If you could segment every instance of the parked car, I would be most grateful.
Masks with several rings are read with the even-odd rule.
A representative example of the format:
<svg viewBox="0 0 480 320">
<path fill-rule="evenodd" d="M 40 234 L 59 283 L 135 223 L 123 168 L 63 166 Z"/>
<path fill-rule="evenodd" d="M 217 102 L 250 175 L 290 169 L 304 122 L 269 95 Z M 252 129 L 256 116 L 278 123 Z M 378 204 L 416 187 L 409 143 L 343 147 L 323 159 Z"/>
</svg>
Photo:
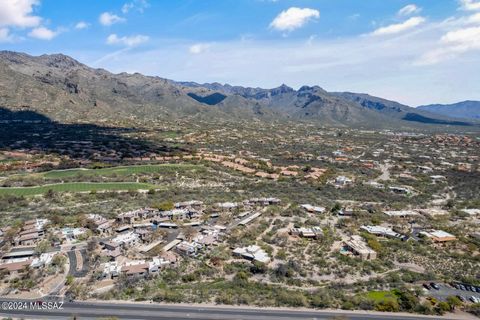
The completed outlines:
<svg viewBox="0 0 480 320">
<path fill-rule="evenodd" d="M 424 283 L 423 286 L 425 289 L 429 290 L 432 288 L 426 283 Z"/>
<path fill-rule="evenodd" d="M 466 290 L 466 289 L 463 285 L 459 285 L 460 289 L 462 290 Z"/>
<path fill-rule="evenodd" d="M 460 301 L 465 302 L 466 302 L 466 300 L 463 296 L 457 295 L 457 297 Z"/>
<path fill-rule="evenodd" d="M 439 290 L 440 289 L 439 285 L 433 282 L 430 283 L 430 284 L 432 288 L 436 289 L 434 290 Z"/>
<path fill-rule="evenodd" d="M 476 298 L 475 296 L 471 296 L 469 299 L 474 303 L 479 303 L 480 301 L 480 299 Z"/>
</svg>

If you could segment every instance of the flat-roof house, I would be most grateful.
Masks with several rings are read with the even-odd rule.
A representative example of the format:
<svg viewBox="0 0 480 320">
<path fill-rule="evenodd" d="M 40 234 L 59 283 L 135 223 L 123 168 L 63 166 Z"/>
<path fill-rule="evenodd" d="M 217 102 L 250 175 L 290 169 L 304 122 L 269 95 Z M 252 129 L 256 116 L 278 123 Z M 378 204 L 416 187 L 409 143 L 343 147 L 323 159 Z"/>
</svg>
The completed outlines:
<svg viewBox="0 0 480 320">
<path fill-rule="evenodd" d="M 278 204 L 282 201 L 280 199 L 272 197 L 267 197 L 265 198 L 255 198 L 249 199 L 245 201 L 244 202 L 245 205 L 262 205 L 264 206 Z"/>
<path fill-rule="evenodd" d="M 13 250 L 9 252 L 4 254 L 1 259 L 6 262 L 13 259 L 27 259 L 32 257 L 35 255 L 35 251 L 33 250 L 17 250 L 13 251 Z M 13 248 L 11 249 L 16 249 L 14 248 Z"/>
<path fill-rule="evenodd" d="M 256 245 L 252 245 L 250 246 L 241 248 L 237 248 L 233 250 L 233 254 L 239 256 L 243 257 L 245 259 L 253 261 L 256 261 L 264 263 L 268 263 L 270 262 L 270 258 L 266 252 L 258 246 Z"/>
<path fill-rule="evenodd" d="M 263 213 L 259 211 L 243 219 L 239 222 L 239 225 L 246 225 L 258 217 Z"/>
<path fill-rule="evenodd" d="M 393 186 L 389 187 L 389 189 L 390 191 L 397 194 L 408 195 L 412 193 L 412 190 L 410 188 L 404 187 Z"/>
<path fill-rule="evenodd" d="M 353 235 L 346 241 L 344 243 L 341 253 L 345 254 L 350 253 L 361 258 L 363 260 L 373 260 L 377 258 L 377 253 L 366 244 L 362 237 L 357 235 Z"/>
<path fill-rule="evenodd" d="M 178 209 L 179 208 L 195 208 L 199 209 L 203 206 L 204 202 L 203 201 L 193 200 L 189 200 L 191 201 L 179 202 L 174 204 L 174 207 Z"/>
<path fill-rule="evenodd" d="M 88 220 L 92 221 L 95 227 L 95 231 L 101 234 L 108 234 L 112 232 L 112 227 L 114 220 L 108 220 L 102 216 L 97 214 L 90 214 L 86 216 Z"/>
<path fill-rule="evenodd" d="M 338 186 L 342 187 L 350 184 L 354 181 L 353 180 L 345 176 L 339 176 L 335 178 L 335 185 Z"/>
<path fill-rule="evenodd" d="M 116 261 L 118 258 L 122 256 L 122 253 L 119 247 L 118 247 L 113 250 L 105 250 L 107 251 L 103 254 L 106 256 L 112 261 Z"/>
<path fill-rule="evenodd" d="M 138 243 L 139 239 L 139 237 L 136 233 L 132 232 L 126 232 L 128 233 L 124 233 L 120 234 L 111 240 L 111 242 L 117 243 L 121 245 L 123 247 L 127 247 L 132 246 Z"/>
<path fill-rule="evenodd" d="M 110 278 L 114 278 L 119 276 L 122 268 L 116 261 L 111 261 L 113 262 L 108 262 L 103 265 L 103 277 Z"/>
<path fill-rule="evenodd" d="M 404 241 L 408 239 L 408 236 L 403 235 L 398 233 L 394 231 L 390 228 L 388 228 L 380 226 L 361 226 L 361 230 L 363 230 L 371 234 L 381 237 L 385 237 L 393 239 L 398 239 Z"/>
<path fill-rule="evenodd" d="M 86 234 L 86 229 L 82 228 L 74 228 L 66 227 L 61 230 L 62 236 L 64 239 L 68 240 L 72 240 L 77 239 L 83 235 Z"/>
<path fill-rule="evenodd" d="M 322 236 L 323 234 L 323 230 L 319 227 L 312 227 L 310 228 L 294 228 L 290 229 L 290 234 L 298 236 L 305 238 L 317 238 Z"/>
<path fill-rule="evenodd" d="M 96 231 L 101 234 L 110 234 L 112 231 L 112 227 L 113 221 L 106 221 L 104 222 L 103 222 L 97 226 Z"/>
<path fill-rule="evenodd" d="M 41 237 L 38 232 L 31 232 L 33 233 L 29 233 L 21 235 L 20 236 L 15 238 L 14 241 L 15 245 L 24 246 L 32 246 L 36 244 L 41 238 Z"/>
<path fill-rule="evenodd" d="M 22 261 L 10 263 L 0 264 L 0 270 L 4 270 L 8 272 L 10 274 L 15 274 L 20 272 L 24 270 L 28 267 L 29 267 L 31 263 L 34 260 L 30 259 L 28 259 Z"/>
<path fill-rule="evenodd" d="M 222 203 L 217 203 L 216 206 L 217 207 L 221 209 L 227 210 L 231 210 L 238 207 L 238 203 L 230 202 L 226 202 Z"/>
<path fill-rule="evenodd" d="M 144 262 L 143 263 L 124 265 L 121 269 L 122 274 L 124 274 L 128 277 L 138 277 L 145 276 L 149 273 L 149 269 L 150 267 L 148 263 Z"/>
<path fill-rule="evenodd" d="M 308 204 L 302 204 L 301 207 L 307 211 L 310 212 L 318 213 L 322 213 L 325 212 L 326 208 L 325 207 L 315 206 Z"/>
<path fill-rule="evenodd" d="M 139 220 L 148 218 L 152 213 L 153 210 L 154 212 L 154 209 L 146 208 L 141 208 L 143 209 L 139 209 L 127 212 L 122 213 L 117 216 L 117 221 L 124 223 L 132 223 Z"/>
<path fill-rule="evenodd" d="M 108 241 L 104 241 L 106 242 L 103 242 L 104 247 L 106 250 L 113 251 L 117 249 L 120 249 L 121 245 L 120 243 L 116 242 Z"/>
<path fill-rule="evenodd" d="M 434 242 L 441 243 L 453 241 L 457 240 L 455 236 L 447 232 L 440 230 L 432 230 L 428 231 L 421 231 L 420 234 L 425 236 L 429 238 Z"/>
<path fill-rule="evenodd" d="M 418 216 L 419 214 L 418 212 L 411 210 L 394 210 L 388 211 L 388 210 L 383 212 L 390 217 L 396 217 L 405 218 L 411 216 Z"/>
<path fill-rule="evenodd" d="M 34 268 L 38 268 L 49 265 L 52 261 L 54 256 L 60 253 L 58 252 L 50 252 L 46 253 L 42 253 L 39 257 L 33 259 L 30 265 L 30 266 Z"/>
<path fill-rule="evenodd" d="M 182 241 L 182 242 L 178 244 L 175 248 L 175 249 L 179 254 L 187 256 L 196 256 L 202 247 L 202 245 L 196 242 L 192 242 Z"/>
</svg>

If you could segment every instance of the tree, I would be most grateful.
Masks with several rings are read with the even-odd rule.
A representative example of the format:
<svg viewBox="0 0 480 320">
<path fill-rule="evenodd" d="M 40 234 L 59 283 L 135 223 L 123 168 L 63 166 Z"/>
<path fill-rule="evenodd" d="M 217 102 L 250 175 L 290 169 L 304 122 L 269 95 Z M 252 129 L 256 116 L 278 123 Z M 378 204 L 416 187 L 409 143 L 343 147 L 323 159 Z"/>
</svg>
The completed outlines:
<svg viewBox="0 0 480 320">
<path fill-rule="evenodd" d="M 336 213 L 340 211 L 342 208 L 341 204 L 337 202 L 336 204 L 335 202 L 335 204 L 331 210 L 332 213 Z"/>
<path fill-rule="evenodd" d="M 65 218 L 62 216 L 58 214 L 52 214 L 50 217 L 51 223 L 57 226 L 63 226 L 65 223 Z"/>
<path fill-rule="evenodd" d="M 442 313 L 447 312 L 451 310 L 451 307 L 449 303 L 442 301 L 438 303 L 438 308 L 441 312 Z"/>
<path fill-rule="evenodd" d="M 458 297 L 454 296 L 448 296 L 446 300 L 450 306 L 452 310 L 455 310 L 455 308 L 461 306 L 462 304 L 462 302 Z"/>
<path fill-rule="evenodd" d="M 373 238 L 367 240 L 368 246 L 374 250 L 378 253 L 382 250 L 382 246 L 378 240 Z"/>
<path fill-rule="evenodd" d="M 254 274 L 264 274 L 268 270 L 267 266 L 263 263 L 258 261 L 254 261 L 254 262 L 250 268 L 250 271 Z"/>
<path fill-rule="evenodd" d="M 35 251 L 40 254 L 45 253 L 50 247 L 50 243 L 46 240 L 44 240 L 40 242 L 36 245 Z"/>
<path fill-rule="evenodd" d="M 399 304 L 401 309 L 407 311 L 411 311 L 415 309 L 419 302 L 418 298 L 410 292 L 406 291 L 395 290 L 395 294 L 398 298 Z"/>
<path fill-rule="evenodd" d="M 49 199 L 53 199 L 55 197 L 55 193 L 53 189 L 48 189 L 48 190 L 45 195 L 46 198 Z"/>
<path fill-rule="evenodd" d="M 161 211 L 168 211 L 174 209 L 174 203 L 171 201 L 164 201 L 160 203 L 156 203 L 152 205 L 152 207 L 157 209 Z"/>
<path fill-rule="evenodd" d="M 54 256 L 52 260 L 52 265 L 56 266 L 60 269 L 63 270 L 64 267 L 66 263 L 66 257 L 61 254 L 58 254 Z"/>
<path fill-rule="evenodd" d="M 76 224 L 81 227 L 83 227 L 87 226 L 87 220 L 88 220 L 86 215 L 84 214 L 79 214 L 78 216 L 77 214 L 76 220 Z"/>
<path fill-rule="evenodd" d="M 382 300 L 377 303 L 376 302 L 375 308 L 377 311 L 388 312 L 395 312 L 399 311 L 399 306 L 397 302 L 393 300 Z"/>
</svg>

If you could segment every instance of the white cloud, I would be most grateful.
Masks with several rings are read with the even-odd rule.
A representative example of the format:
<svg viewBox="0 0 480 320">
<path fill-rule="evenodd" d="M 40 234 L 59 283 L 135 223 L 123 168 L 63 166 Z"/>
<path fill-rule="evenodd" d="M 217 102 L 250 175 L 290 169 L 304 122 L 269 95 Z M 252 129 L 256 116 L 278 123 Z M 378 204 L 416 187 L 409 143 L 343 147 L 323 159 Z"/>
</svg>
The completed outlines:
<svg viewBox="0 0 480 320">
<path fill-rule="evenodd" d="M 113 24 L 126 21 L 126 19 L 118 16 L 114 14 L 107 12 L 105 12 L 101 14 L 99 18 L 99 21 L 102 25 L 107 26 L 113 25 Z"/>
<path fill-rule="evenodd" d="M 437 47 L 424 53 L 415 63 L 418 65 L 432 65 L 455 58 L 459 55 L 464 54 L 470 51 L 480 50 L 480 27 L 470 27 L 468 28 L 463 28 L 448 32 L 442 36 Z"/>
<path fill-rule="evenodd" d="M 0 28 L 0 42 L 7 42 L 11 41 L 11 37 L 8 28 Z"/>
<path fill-rule="evenodd" d="M 53 31 L 45 27 L 38 27 L 33 29 L 27 34 L 30 36 L 30 37 L 42 40 L 50 40 L 54 38 L 54 37 L 58 35 L 58 32 L 54 31 Z"/>
<path fill-rule="evenodd" d="M 122 10 L 122 13 L 126 14 L 134 7 L 133 3 L 125 3 L 122 7 L 121 12 Z"/>
<path fill-rule="evenodd" d="M 480 12 L 475 14 L 474 14 L 468 17 L 467 19 L 467 23 L 471 23 L 475 24 L 476 23 L 480 23 Z"/>
<path fill-rule="evenodd" d="M 133 9 L 135 9 L 140 12 L 143 13 L 145 9 L 149 7 L 149 5 L 148 1 L 144 0 L 134 0 L 134 1 L 126 3 L 122 6 L 122 10 L 121 8 L 122 13 L 126 14 Z"/>
<path fill-rule="evenodd" d="M 450 60 L 457 60 L 461 55 L 465 55 L 471 52 L 476 52 L 480 50 L 480 12 L 472 15 L 446 19 L 442 23 L 438 24 L 442 29 L 443 33 L 435 39 L 438 39 L 434 46 L 422 54 L 414 61 L 414 65 L 435 65 L 440 63 L 444 63 Z"/>
<path fill-rule="evenodd" d="M 472 11 L 480 10 L 480 1 L 470 0 L 460 0 L 461 6 L 461 7 L 463 10 Z"/>
<path fill-rule="evenodd" d="M 478 46 L 480 43 L 480 27 L 470 27 L 472 28 L 467 28 L 451 31 L 446 34 L 441 38 L 441 42 L 449 44 L 461 44 L 467 46 Z"/>
<path fill-rule="evenodd" d="M 208 50 L 211 46 L 210 44 L 202 43 L 198 43 L 189 47 L 189 52 L 192 54 L 199 54 L 204 52 Z"/>
<path fill-rule="evenodd" d="M 397 14 L 400 16 L 409 16 L 411 15 L 420 13 L 422 9 L 416 5 L 414 4 L 409 4 L 400 9 Z"/>
<path fill-rule="evenodd" d="M 88 28 L 90 26 L 87 22 L 81 21 L 79 22 L 75 25 L 75 29 L 79 30 Z"/>
<path fill-rule="evenodd" d="M 107 37 L 107 44 L 114 45 L 123 45 L 129 47 L 133 47 L 139 45 L 148 41 L 149 37 L 144 35 L 140 35 L 128 36 L 119 37 L 115 34 L 112 34 Z"/>
<path fill-rule="evenodd" d="M 425 22 L 425 18 L 419 16 L 417 17 L 413 17 L 401 23 L 389 25 L 389 26 L 379 28 L 375 30 L 372 34 L 377 36 L 382 35 L 387 35 L 400 33 L 411 29 L 416 27 Z"/>
<path fill-rule="evenodd" d="M 270 27 L 281 31 L 292 31 L 301 27 L 313 19 L 316 19 L 320 17 L 320 13 L 318 10 L 307 8 L 302 8 L 292 7 L 287 10 L 282 11 L 275 19 L 271 22 Z"/>
<path fill-rule="evenodd" d="M 0 0 L 0 26 L 30 27 L 35 27 L 39 25 L 41 21 L 41 17 L 32 15 L 33 7 L 39 4 L 39 0 Z"/>
</svg>

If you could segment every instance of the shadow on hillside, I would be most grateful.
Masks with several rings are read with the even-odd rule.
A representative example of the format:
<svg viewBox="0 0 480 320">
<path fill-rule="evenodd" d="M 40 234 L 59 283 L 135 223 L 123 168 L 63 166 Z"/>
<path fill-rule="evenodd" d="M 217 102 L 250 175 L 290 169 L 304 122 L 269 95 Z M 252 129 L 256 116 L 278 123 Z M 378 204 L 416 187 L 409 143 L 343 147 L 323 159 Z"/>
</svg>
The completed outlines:
<svg viewBox="0 0 480 320">
<path fill-rule="evenodd" d="M 132 128 L 105 127 L 92 124 L 63 124 L 54 121 L 42 114 L 32 111 L 12 111 L 0 106 L 0 151 L 21 151 L 25 153 L 54 154 L 68 156 L 71 160 L 86 161 L 118 162 L 126 158 L 149 158 L 152 154 L 163 155 L 180 153 L 187 150 L 165 144 L 160 141 L 149 141 L 135 138 L 135 134 L 139 130 Z"/>
</svg>

